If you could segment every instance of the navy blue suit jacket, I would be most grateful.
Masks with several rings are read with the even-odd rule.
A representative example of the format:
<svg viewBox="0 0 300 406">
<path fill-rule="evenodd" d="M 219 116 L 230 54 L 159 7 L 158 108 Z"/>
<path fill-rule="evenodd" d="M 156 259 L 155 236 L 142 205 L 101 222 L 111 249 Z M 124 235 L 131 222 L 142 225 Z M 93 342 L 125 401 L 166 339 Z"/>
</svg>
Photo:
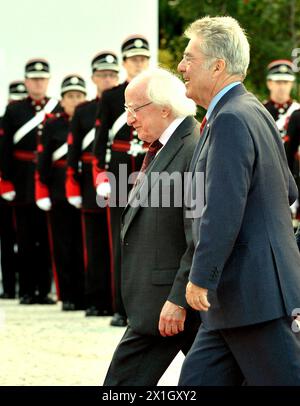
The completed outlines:
<svg viewBox="0 0 300 406">
<path fill-rule="evenodd" d="M 274 121 L 268 112 L 253 95 L 247 92 L 243 85 L 237 85 L 222 97 L 212 112 L 199 143 L 196 148 L 191 164 L 191 172 L 204 172 L 204 208 L 200 216 L 194 216 L 193 227 L 193 239 L 196 247 L 190 274 L 190 282 L 209 290 L 208 296 L 211 306 L 208 312 L 202 312 L 201 316 L 205 326 L 210 329 L 229 328 L 259 323 L 291 314 L 292 310 L 300 306 L 300 257 L 294 235 L 289 207 L 297 197 L 297 187 L 289 170 L 282 142 Z M 200 186 L 193 175 L 192 188 L 194 194 L 196 187 Z"/>
</svg>

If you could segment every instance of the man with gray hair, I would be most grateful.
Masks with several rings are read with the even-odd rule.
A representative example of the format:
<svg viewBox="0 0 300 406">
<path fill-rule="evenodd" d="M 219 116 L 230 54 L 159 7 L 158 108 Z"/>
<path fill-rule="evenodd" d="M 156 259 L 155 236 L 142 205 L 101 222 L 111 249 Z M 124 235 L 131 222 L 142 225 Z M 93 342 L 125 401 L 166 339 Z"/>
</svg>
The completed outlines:
<svg viewBox="0 0 300 406">
<path fill-rule="evenodd" d="M 192 347 L 184 362 L 179 385 L 240 385 L 245 379 L 248 385 L 300 385 L 300 337 L 291 330 L 292 316 L 300 305 L 300 257 L 294 236 L 289 207 L 297 198 L 297 187 L 289 170 L 280 135 L 273 119 L 255 97 L 246 91 L 242 84 L 249 62 L 249 45 L 245 34 L 237 21 L 230 17 L 206 17 L 194 22 L 186 32 L 189 41 L 178 69 L 183 75 L 186 85 L 186 95 L 203 107 L 207 109 L 201 139 L 195 150 L 190 169 L 193 174 L 192 191 L 198 188 L 196 172 L 204 173 L 205 183 L 204 209 L 201 216 L 195 216 L 193 223 L 193 233 L 195 248 L 186 294 L 187 301 L 193 309 L 201 311 L 202 324 Z"/>
<path fill-rule="evenodd" d="M 185 85 L 175 76 L 165 70 L 157 68 L 140 74 L 130 82 L 125 91 L 125 107 L 127 111 L 127 123 L 136 129 L 139 139 L 150 144 L 139 175 L 130 195 L 128 203 L 123 213 L 121 230 L 122 252 L 122 279 L 121 286 L 122 296 L 129 322 L 128 327 L 114 354 L 104 385 L 120 386 L 129 385 L 156 385 L 158 381 L 180 349 L 186 354 L 193 341 L 200 322 L 199 313 L 191 310 L 185 301 L 185 289 L 193 252 L 193 245 L 187 245 L 192 241 L 190 219 L 186 217 L 183 203 L 175 204 L 179 195 L 183 197 L 184 191 L 182 186 L 184 175 L 188 170 L 191 158 L 199 136 L 199 125 L 193 117 L 196 112 L 195 103 L 185 97 Z M 167 195 L 170 204 L 164 205 L 161 199 Z M 185 235 L 185 224 L 188 231 Z"/>
</svg>

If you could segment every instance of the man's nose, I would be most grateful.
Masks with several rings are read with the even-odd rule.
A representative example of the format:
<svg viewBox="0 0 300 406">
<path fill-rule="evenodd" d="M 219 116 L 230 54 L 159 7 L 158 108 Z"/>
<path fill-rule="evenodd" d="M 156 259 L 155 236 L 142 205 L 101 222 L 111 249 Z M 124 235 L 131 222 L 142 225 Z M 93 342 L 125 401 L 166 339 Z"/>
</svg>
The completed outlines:
<svg viewBox="0 0 300 406">
<path fill-rule="evenodd" d="M 177 71 L 180 73 L 181 73 L 185 71 L 185 67 L 184 60 L 183 58 L 179 63 L 177 67 Z"/>
<path fill-rule="evenodd" d="M 135 120 L 134 116 L 129 112 L 127 112 L 127 125 L 129 126 L 133 125 L 132 124 Z"/>
</svg>

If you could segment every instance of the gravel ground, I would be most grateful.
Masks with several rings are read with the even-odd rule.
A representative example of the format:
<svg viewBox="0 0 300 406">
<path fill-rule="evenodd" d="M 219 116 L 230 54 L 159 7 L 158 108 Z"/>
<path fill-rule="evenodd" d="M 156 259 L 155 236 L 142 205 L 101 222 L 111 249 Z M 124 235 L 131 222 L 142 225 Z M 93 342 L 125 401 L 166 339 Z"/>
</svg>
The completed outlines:
<svg viewBox="0 0 300 406">
<path fill-rule="evenodd" d="M 125 328 L 109 327 L 109 317 L 94 317 L 86 318 L 83 311 L 73 312 L 64 312 L 60 310 L 62 304 L 52 305 L 19 305 L 17 300 L 0 300 L 0 386 L 98 386 L 102 384 L 104 378 L 114 350 L 124 332 Z M 175 359 L 160 381 L 159 385 L 177 385 L 178 377 L 183 358 L 183 354 L 179 354 Z"/>
</svg>

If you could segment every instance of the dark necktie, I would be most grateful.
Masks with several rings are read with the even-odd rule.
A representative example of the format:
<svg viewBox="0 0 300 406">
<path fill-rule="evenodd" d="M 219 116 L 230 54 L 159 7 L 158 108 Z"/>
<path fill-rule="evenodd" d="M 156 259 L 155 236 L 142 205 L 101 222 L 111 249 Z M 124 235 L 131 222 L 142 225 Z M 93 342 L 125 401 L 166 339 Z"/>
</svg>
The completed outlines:
<svg viewBox="0 0 300 406">
<path fill-rule="evenodd" d="M 204 128 L 207 121 L 207 120 L 206 116 L 205 116 L 202 121 L 200 127 L 200 136 L 202 135 L 203 131 Z"/>
<path fill-rule="evenodd" d="M 155 157 L 157 152 L 163 147 L 163 144 L 158 140 L 156 140 L 149 145 L 148 150 L 145 156 L 143 161 L 142 166 L 133 186 L 133 187 L 129 195 L 129 199 L 127 200 L 130 200 L 133 192 L 136 187 L 138 186 L 141 181 L 143 175 L 146 170 Z"/>
<path fill-rule="evenodd" d="M 155 157 L 157 152 L 162 148 L 163 144 L 158 140 L 156 140 L 149 145 L 149 148 L 144 158 L 140 172 L 145 172 L 149 165 L 153 160 Z"/>
</svg>

